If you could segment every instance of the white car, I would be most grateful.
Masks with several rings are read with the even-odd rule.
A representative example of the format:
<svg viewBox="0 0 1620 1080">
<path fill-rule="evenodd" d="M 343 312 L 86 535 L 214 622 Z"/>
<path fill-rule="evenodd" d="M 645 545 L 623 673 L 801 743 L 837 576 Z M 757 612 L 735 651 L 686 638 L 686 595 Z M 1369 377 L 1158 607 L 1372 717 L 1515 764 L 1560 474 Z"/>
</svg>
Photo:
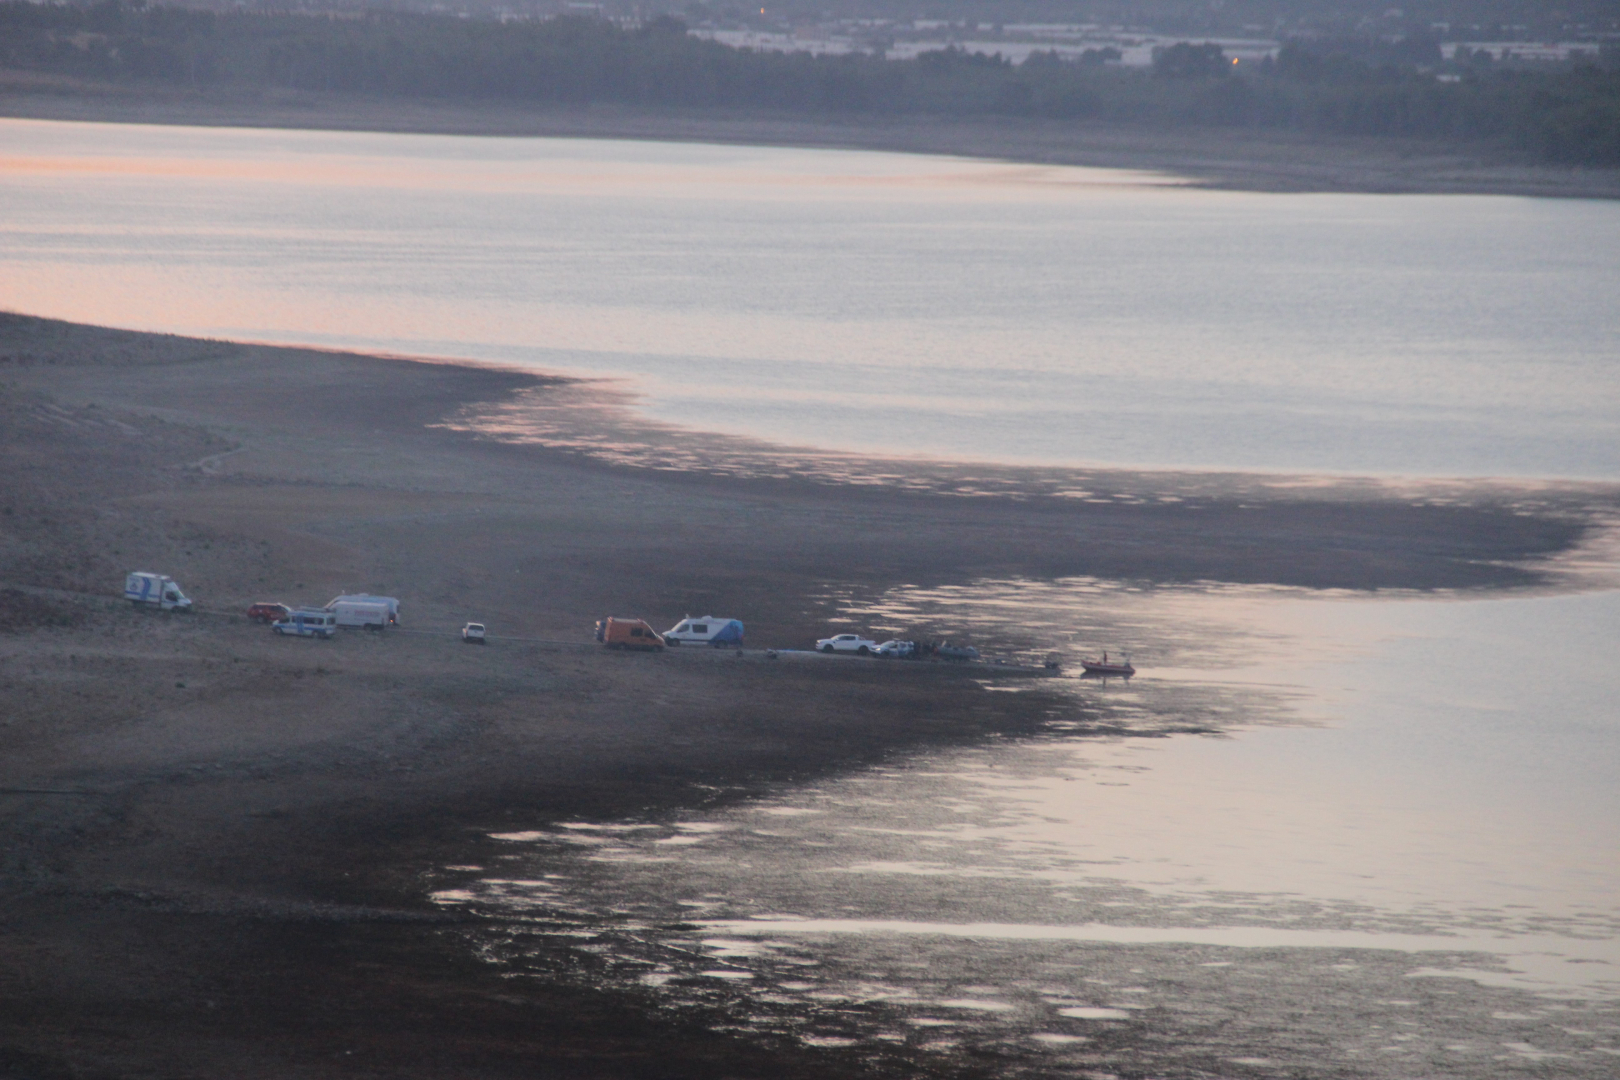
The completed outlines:
<svg viewBox="0 0 1620 1080">
<path fill-rule="evenodd" d="M 817 640 L 816 646 L 818 650 L 825 653 L 848 652 L 864 656 L 870 655 L 878 649 L 877 641 L 863 638 L 853 633 L 846 633 L 829 638 Z"/>
<path fill-rule="evenodd" d="M 485 634 L 486 633 L 484 624 L 469 621 L 461 630 L 461 637 L 464 643 L 484 645 L 486 643 Z"/>
<path fill-rule="evenodd" d="M 877 656 L 889 658 L 910 658 L 916 655 L 917 646 L 915 642 L 906 640 L 892 639 L 881 644 L 876 650 Z"/>
</svg>

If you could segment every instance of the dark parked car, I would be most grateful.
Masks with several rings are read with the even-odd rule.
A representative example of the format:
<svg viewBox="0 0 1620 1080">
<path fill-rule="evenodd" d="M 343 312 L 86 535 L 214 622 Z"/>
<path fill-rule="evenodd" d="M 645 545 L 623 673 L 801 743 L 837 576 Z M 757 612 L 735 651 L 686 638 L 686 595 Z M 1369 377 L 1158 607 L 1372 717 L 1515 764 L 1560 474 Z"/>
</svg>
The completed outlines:
<svg viewBox="0 0 1620 1080">
<path fill-rule="evenodd" d="M 279 603 L 262 602 L 251 605 L 247 610 L 247 617 L 251 621 L 269 624 L 287 619 L 291 614 L 291 610 L 285 605 Z"/>
</svg>

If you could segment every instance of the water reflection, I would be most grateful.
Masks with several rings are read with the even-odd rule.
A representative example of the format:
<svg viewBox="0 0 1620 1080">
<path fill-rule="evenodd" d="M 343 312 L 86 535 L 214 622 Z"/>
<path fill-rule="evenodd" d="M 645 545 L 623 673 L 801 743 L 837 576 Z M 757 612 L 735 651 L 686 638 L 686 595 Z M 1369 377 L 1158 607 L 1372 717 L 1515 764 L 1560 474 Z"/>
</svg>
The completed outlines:
<svg viewBox="0 0 1620 1080">
<path fill-rule="evenodd" d="M 154 331 L 477 360 L 624 380 L 645 413 L 686 430 L 717 431 L 860 453 L 1055 464 L 1100 463 L 1414 475 L 1620 477 L 1611 358 L 1620 275 L 1620 210 L 1603 201 L 1189 191 L 1140 174 L 867 152 L 554 139 L 484 138 L 1 121 L 0 292 L 10 307 L 33 314 Z"/>
<path fill-rule="evenodd" d="M 447 873 L 439 900 L 494 915 L 484 954 L 509 969 L 639 988 L 720 1028 L 858 1054 L 877 1063 L 998 1059 L 1014 1067 L 1284 1068 L 1315 1076 L 1377 1060 L 1441 1063 L 1440 1075 L 1476 1075 L 1553 1054 L 1569 1076 L 1610 1076 L 1620 1022 L 1620 802 L 1611 782 L 1620 740 L 1609 651 L 1620 630 L 1620 593 L 1468 601 L 1316 598 L 1281 590 L 1133 590 L 1094 583 L 1002 583 L 960 593 L 900 589 L 868 603 L 865 617 L 931 618 L 1047 648 L 1078 641 L 1131 639 L 1142 673 L 1127 685 L 1051 679 L 1076 701 L 1042 736 L 909 757 L 712 814 L 672 822 L 561 822 L 498 836 L 501 871 Z M 1528 636 L 1568 642 L 1533 687 L 1499 661 L 1504 641 Z"/>
</svg>

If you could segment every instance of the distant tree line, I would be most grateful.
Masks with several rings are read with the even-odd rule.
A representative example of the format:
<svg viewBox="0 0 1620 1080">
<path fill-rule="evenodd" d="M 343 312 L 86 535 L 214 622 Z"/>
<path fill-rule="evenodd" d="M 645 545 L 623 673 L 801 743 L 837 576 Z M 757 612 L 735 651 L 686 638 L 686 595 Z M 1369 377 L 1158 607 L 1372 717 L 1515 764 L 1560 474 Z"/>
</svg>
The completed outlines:
<svg viewBox="0 0 1620 1080">
<path fill-rule="evenodd" d="M 681 22 L 665 16 L 631 29 L 588 16 L 507 22 L 407 13 L 369 12 L 352 16 L 215 12 L 103 2 L 80 7 L 0 0 L 0 65 L 73 76 L 193 88 L 257 87 L 437 98 L 766 110 L 791 113 L 1041 117 L 1148 125 L 1269 128 L 1352 135 L 1499 141 L 1547 162 L 1620 167 L 1620 64 L 1606 61 L 1538 71 L 1474 61 L 1441 65 L 1438 42 L 1299 42 L 1286 45 L 1275 60 L 1236 65 L 1215 45 L 1183 44 L 1158 51 L 1151 71 L 1120 68 L 1106 49 L 1073 60 L 1039 51 L 1020 64 L 950 48 L 902 60 L 867 54 L 820 56 L 739 49 L 691 36 Z"/>
</svg>

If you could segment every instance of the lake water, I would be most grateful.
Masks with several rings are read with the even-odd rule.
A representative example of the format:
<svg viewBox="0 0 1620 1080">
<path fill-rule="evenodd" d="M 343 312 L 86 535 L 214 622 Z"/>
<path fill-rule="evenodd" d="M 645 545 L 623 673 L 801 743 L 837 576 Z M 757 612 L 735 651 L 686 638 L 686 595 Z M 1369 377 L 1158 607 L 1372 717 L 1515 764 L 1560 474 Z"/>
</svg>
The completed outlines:
<svg viewBox="0 0 1620 1080">
<path fill-rule="evenodd" d="M 134 328 L 490 361 L 613 378 L 651 417 L 692 428 L 835 449 L 986 461 L 1439 475 L 1620 477 L 1620 203 L 1495 197 L 1248 194 L 1194 190 L 1162 176 L 867 152 L 596 141 L 174 128 L 0 120 L 0 304 L 23 312 Z"/>
<path fill-rule="evenodd" d="M 1231 1075 L 1493 1077 L 1544 1067 L 1563 1077 L 1613 1077 L 1620 1051 L 1620 722 L 1612 703 L 1619 689 L 1620 592 L 1465 601 L 1335 596 L 1259 588 L 1138 590 L 1096 581 L 990 583 L 945 591 L 901 590 L 849 613 L 873 622 L 917 612 L 968 619 L 982 642 L 1020 621 L 1073 628 L 1045 643 L 1132 639 L 1155 663 L 1129 684 L 1063 679 L 1045 732 L 964 749 L 926 750 L 736 807 L 672 820 L 542 822 L 501 834 L 493 864 L 442 868 L 436 899 L 497 918 L 477 947 L 513 975 L 577 976 L 654 993 L 661 1008 L 801 1048 L 839 1050 L 878 1068 L 990 1069 L 999 1074 Z"/>
<path fill-rule="evenodd" d="M 1613 1076 L 1620 1065 L 1620 598 L 1594 552 L 1588 594 L 1445 598 L 1226 588 L 1155 589 L 1096 581 L 984 581 L 843 600 L 849 626 L 901 629 L 918 615 L 986 645 L 1073 652 L 1130 647 L 1143 674 L 1128 684 L 1058 680 L 1043 734 L 911 755 L 721 811 L 674 820 L 531 822 L 501 835 L 495 864 L 438 868 L 435 898 L 497 917 L 468 943 L 511 972 L 618 985 L 742 1035 L 894 1067 L 1062 1075 Z M 0 121 L 0 304 L 23 312 L 143 329 L 481 360 L 608 379 L 649 418 L 686 428 L 864 454 L 929 455 L 968 461 L 1450 476 L 1620 478 L 1620 205 L 1504 198 L 1243 194 L 1194 190 L 1168 177 L 872 153 L 622 142 L 220 130 Z"/>
</svg>

